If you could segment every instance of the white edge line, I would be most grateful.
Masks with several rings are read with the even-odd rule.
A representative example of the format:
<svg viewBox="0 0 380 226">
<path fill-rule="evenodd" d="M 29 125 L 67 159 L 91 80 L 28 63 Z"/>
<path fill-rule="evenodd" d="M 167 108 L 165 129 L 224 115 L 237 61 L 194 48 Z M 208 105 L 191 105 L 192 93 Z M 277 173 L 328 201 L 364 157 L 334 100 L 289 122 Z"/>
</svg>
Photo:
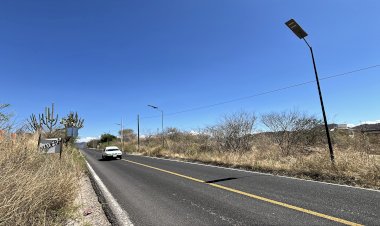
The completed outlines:
<svg viewBox="0 0 380 226">
<path fill-rule="evenodd" d="M 133 226 L 133 224 L 130 220 L 126 211 L 123 210 L 116 200 L 109 191 L 99 177 L 95 172 L 87 161 L 86 162 L 87 166 L 89 170 L 103 194 L 105 199 L 106 199 L 107 203 L 110 208 L 116 219 L 120 225 L 131 226 Z"/>
<path fill-rule="evenodd" d="M 358 189 L 370 191 L 380 192 L 380 190 L 377 190 L 368 188 L 356 187 L 348 185 L 340 184 L 328 183 L 330 182 L 317 181 L 305 179 L 293 177 L 280 175 L 277 175 L 269 173 L 264 173 L 255 171 L 251 171 L 240 169 L 224 167 L 201 163 L 184 161 L 180 160 L 163 158 L 157 157 L 148 156 L 135 154 L 129 154 L 127 155 L 139 156 L 148 158 L 159 159 L 169 161 L 179 162 L 189 164 L 199 165 L 204 166 L 218 168 L 229 170 L 244 172 L 248 173 L 259 174 L 263 175 L 281 177 L 291 179 L 304 181 L 318 183 L 331 185 L 344 187 Z"/>
</svg>

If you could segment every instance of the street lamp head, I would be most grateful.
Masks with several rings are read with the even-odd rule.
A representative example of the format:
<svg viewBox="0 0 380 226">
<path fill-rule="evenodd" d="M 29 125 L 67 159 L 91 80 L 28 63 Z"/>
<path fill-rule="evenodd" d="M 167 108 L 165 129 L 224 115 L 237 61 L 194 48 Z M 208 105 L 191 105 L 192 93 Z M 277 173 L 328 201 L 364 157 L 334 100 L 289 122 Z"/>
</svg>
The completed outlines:
<svg viewBox="0 0 380 226">
<path fill-rule="evenodd" d="M 302 28 L 294 19 L 291 19 L 285 23 L 286 25 L 287 26 L 292 30 L 295 35 L 301 39 L 305 38 L 308 35 Z"/>
<path fill-rule="evenodd" d="M 146 105 L 155 109 L 159 109 L 158 108 L 157 106 L 150 105 Z"/>
</svg>

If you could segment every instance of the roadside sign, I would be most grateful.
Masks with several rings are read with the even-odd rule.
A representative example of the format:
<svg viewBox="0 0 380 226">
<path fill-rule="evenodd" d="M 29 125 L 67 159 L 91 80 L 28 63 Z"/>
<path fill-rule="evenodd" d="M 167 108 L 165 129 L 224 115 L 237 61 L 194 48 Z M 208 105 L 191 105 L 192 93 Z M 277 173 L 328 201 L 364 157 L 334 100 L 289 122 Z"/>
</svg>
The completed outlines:
<svg viewBox="0 0 380 226">
<path fill-rule="evenodd" d="M 74 127 L 69 127 L 67 128 L 66 129 L 66 133 L 67 137 L 71 137 L 75 138 L 78 137 L 78 128 Z"/>
<path fill-rule="evenodd" d="M 41 139 L 39 143 L 39 149 L 44 153 L 49 153 L 47 154 L 56 153 L 60 153 L 62 146 L 62 139 L 60 138 L 53 138 L 49 139 Z"/>
</svg>

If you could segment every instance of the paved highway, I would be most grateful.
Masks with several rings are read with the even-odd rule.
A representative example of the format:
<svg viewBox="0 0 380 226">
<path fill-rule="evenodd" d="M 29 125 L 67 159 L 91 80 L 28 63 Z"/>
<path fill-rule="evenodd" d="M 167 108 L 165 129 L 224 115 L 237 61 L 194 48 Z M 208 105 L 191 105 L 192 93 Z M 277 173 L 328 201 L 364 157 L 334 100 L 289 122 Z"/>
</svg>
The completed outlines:
<svg viewBox="0 0 380 226">
<path fill-rule="evenodd" d="M 83 149 L 86 159 L 123 209 L 128 213 L 133 225 L 362 225 L 380 225 L 380 192 L 295 179 L 210 166 L 132 155 L 127 155 L 121 160 L 101 161 L 101 153 L 95 150 Z"/>
</svg>

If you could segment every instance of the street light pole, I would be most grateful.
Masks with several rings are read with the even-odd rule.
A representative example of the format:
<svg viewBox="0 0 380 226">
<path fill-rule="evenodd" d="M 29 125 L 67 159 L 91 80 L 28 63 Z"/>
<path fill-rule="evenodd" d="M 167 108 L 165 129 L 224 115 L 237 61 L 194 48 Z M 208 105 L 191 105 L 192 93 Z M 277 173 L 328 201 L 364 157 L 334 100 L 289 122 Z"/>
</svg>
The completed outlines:
<svg viewBox="0 0 380 226">
<path fill-rule="evenodd" d="M 331 161 L 334 163 L 335 159 L 334 155 L 333 148 L 330 136 L 327 119 L 325 111 L 323 99 L 319 81 L 319 79 L 315 62 L 313 51 L 312 47 L 309 45 L 305 38 L 303 38 L 303 39 L 309 48 L 311 53 L 313 64 L 315 74 L 317 83 L 318 90 L 323 116 L 325 127 L 328 143 L 329 148 L 330 156 Z"/>
<path fill-rule="evenodd" d="M 162 149 L 164 146 L 164 131 L 163 126 L 164 128 L 163 124 L 164 126 L 164 115 L 163 110 L 159 109 L 157 106 L 149 105 L 147 106 L 150 107 L 161 112 L 161 123 L 162 139 Z"/>
<path fill-rule="evenodd" d="M 327 119 L 324 106 L 322 94 L 320 86 L 319 79 L 318 75 L 315 61 L 312 47 L 309 44 L 305 38 L 307 34 L 293 18 L 285 23 L 294 33 L 296 35 L 301 39 L 303 39 L 307 45 L 309 47 L 312 58 L 313 66 L 317 83 L 318 90 L 321 107 L 323 115 L 325 129 L 329 148 L 330 156 L 330 158 L 333 164 L 335 161 L 335 159 L 329 131 Z"/>
<path fill-rule="evenodd" d="M 161 124 L 162 138 L 162 147 L 164 147 L 164 127 L 163 129 L 164 121 L 164 114 L 162 109 L 161 111 Z"/>
<path fill-rule="evenodd" d="M 137 137 L 138 151 L 140 150 L 140 118 L 138 113 L 137 118 L 137 133 L 138 133 Z"/>
</svg>

